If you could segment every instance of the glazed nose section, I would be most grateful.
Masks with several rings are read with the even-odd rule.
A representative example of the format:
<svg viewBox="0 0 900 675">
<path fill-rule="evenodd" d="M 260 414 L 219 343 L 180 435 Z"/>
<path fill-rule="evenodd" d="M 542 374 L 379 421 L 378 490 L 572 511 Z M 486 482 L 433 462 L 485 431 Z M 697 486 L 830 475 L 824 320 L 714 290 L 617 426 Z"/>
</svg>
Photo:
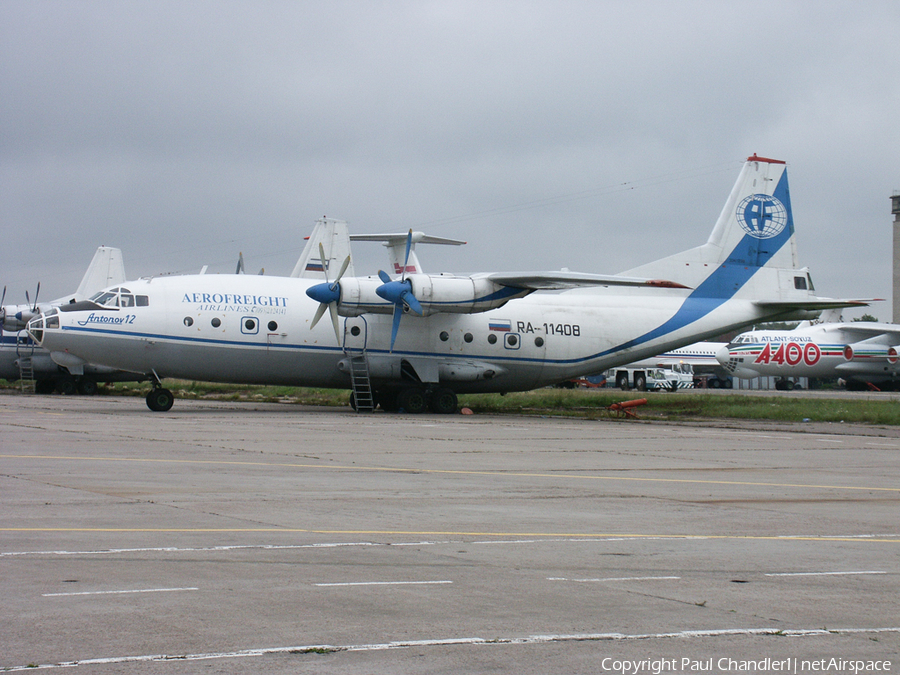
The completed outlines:
<svg viewBox="0 0 900 675">
<path fill-rule="evenodd" d="M 44 334 L 45 317 L 42 315 L 29 321 L 26 327 L 27 332 L 33 341 L 40 346 L 42 346 Z"/>
<path fill-rule="evenodd" d="M 59 317 L 58 312 L 55 308 L 46 313 L 42 313 L 29 321 L 26 326 L 26 330 L 34 342 L 40 346 L 43 346 L 45 335 L 45 330 L 59 329 Z"/>
</svg>

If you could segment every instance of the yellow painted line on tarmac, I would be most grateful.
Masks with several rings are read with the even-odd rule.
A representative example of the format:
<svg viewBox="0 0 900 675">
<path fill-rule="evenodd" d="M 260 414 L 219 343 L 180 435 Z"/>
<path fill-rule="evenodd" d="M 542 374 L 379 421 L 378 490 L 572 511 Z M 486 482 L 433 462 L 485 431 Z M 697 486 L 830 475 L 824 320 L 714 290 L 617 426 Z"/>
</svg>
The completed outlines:
<svg viewBox="0 0 900 675">
<path fill-rule="evenodd" d="M 572 539 L 610 539 L 713 540 L 792 541 L 874 543 L 887 543 L 900 544 L 900 536 L 895 538 L 883 535 L 859 537 L 849 536 L 778 535 L 676 534 L 601 533 L 551 532 L 536 533 L 532 532 L 439 531 L 399 530 L 342 530 L 276 527 L 260 528 L 116 528 L 64 527 L 0 527 L 0 532 L 41 533 L 54 532 L 76 533 L 190 533 L 194 534 L 259 533 L 307 534 L 372 536 L 483 537 L 499 538 L 516 537 Z"/>
<path fill-rule="evenodd" d="M 740 481 L 643 477 L 623 476 L 516 472 L 479 470 L 461 470 L 343 465 L 329 465 L 275 462 L 258 462 L 227 460 L 193 460 L 90 456 L 86 457 L 54 455 L 10 455 L 0 455 L 0 459 L 24 459 L 78 461 L 149 463 L 194 465 L 223 465 L 253 467 L 278 468 L 319 469 L 334 471 L 350 471 L 448 475 L 494 476 L 528 478 L 562 478 L 582 480 L 642 482 L 718 485 L 787 488 L 821 489 L 855 491 L 900 492 L 900 487 L 874 487 Z"/>
</svg>

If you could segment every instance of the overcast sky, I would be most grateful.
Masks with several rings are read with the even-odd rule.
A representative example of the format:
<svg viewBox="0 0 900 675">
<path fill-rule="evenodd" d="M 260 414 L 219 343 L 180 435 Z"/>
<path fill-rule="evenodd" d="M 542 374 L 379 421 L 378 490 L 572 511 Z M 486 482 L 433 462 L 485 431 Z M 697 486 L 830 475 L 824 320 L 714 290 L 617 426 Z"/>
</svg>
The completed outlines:
<svg viewBox="0 0 900 675">
<path fill-rule="evenodd" d="M 6 303 L 22 301 L 40 280 L 42 300 L 74 291 L 97 245 L 121 247 L 129 278 L 172 272 L 233 272 L 240 251 L 250 272 L 289 275 L 315 220 L 324 215 L 349 221 L 352 233 L 421 230 L 470 242 L 464 247 L 418 247 L 426 271 L 468 272 L 555 269 L 614 273 L 705 242 L 745 159 L 753 153 L 787 161 L 801 263 L 810 267 L 821 296 L 891 298 L 891 194 L 900 189 L 900 4 L 896 1 L 619 1 L 265 2 L 0 0 L 0 221 L 2 225 L 2 285 L 8 286 Z M 356 273 L 373 273 L 388 263 L 380 244 L 354 244 Z M 890 301 L 869 310 L 890 321 Z"/>
</svg>

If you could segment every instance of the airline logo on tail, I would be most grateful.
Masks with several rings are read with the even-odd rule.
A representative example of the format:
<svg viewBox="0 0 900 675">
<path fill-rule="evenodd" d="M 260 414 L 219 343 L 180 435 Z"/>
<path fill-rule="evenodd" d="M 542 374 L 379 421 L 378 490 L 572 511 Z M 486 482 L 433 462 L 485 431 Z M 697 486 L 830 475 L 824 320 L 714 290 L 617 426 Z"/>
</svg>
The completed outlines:
<svg viewBox="0 0 900 675">
<path fill-rule="evenodd" d="M 788 220 L 787 211 L 783 203 L 775 197 L 764 194 L 753 194 L 744 198 L 738 206 L 736 216 L 741 228 L 750 235 L 759 239 L 768 239 L 776 236 L 784 230 Z"/>
</svg>

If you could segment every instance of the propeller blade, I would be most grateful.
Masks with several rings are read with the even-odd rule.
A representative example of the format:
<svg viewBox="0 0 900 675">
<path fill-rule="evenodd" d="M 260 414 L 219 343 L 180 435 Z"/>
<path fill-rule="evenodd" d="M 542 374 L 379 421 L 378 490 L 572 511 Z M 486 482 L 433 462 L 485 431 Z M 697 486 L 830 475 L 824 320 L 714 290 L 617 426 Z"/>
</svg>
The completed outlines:
<svg viewBox="0 0 900 675">
<path fill-rule="evenodd" d="M 337 344 L 341 346 L 341 335 L 339 325 L 339 321 L 336 303 L 330 303 L 328 306 L 330 313 L 334 329 Z"/>
<path fill-rule="evenodd" d="M 318 308 L 310 325 L 310 329 L 314 328 L 323 315 L 329 305 L 326 303 L 320 303 Z"/>
<path fill-rule="evenodd" d="M 340 280 L 348 268 L 351 260 L 351 256 L 350 258 L 349 254 L 342 264 L 339 270 L 338 274 L 334 283 L 336 285 Z"/>
<path fill-rule="evenodd" d="M 378 275 L 382 282 L 386 284 L 391 282 L 392 280 L 388 274 L 382 270 L 378 270 Z"/>
<path fill-rule="evenodd" d="M 401 276 L 401 280 L 405 280 L 408 262 L 410 254 L 411 248 L 412 238 L 413 232 L 411 228 L 408 233 L 407 239 L 405 256 L 403 268 Z"/>
<path fill-rule="evenodd" d="M 236 269 L 235 274 L 244 274 L 244 270 L 245 270 L 243 257 L 241 252 L 239 252 L 239 256 Z"/>
<path fill-rule="evenodd" d="M 32 308 L 32 312 L 37 312 L 38 299 L 40 291 L 41 284 L 38 281 L 37 285 L 35 297 L 34 304 Z"/>
<path fill-rule="evenodd" d="M 402 299 L 405 304 L 410 308 L 410 310 L 423 317 L 424 313 L 422 306 L 410 290 L 409 292 L 403 293 Z"/>
<path fill-rule="evenodd" d="M 393 351 L 394 346 L 398 332 L 399 326 L 403 311 L 400 305 L 395 305 L 393 314 L 392 325 L 392 330 L 390 347 L 390 351 Z"/>
<path fill-rule="evenodd" d="M 326 282 L 329 282 L 328 275 L 328 269 L 327 262 L 325 257 L 324 248 L 321 240 L 318 245 L 320 256 L 320 261 L 322 265 L 323 269 L 323 273 L 325 277 Z"/>
</svg>

